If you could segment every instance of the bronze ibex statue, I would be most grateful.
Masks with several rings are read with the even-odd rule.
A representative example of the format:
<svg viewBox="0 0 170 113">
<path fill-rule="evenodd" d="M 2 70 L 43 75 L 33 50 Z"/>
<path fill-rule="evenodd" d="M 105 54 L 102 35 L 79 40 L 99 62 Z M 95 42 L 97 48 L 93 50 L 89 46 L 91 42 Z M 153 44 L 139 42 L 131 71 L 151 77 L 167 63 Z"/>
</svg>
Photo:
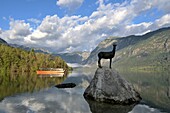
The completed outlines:
<svg viewBox="0 0 170 113">
<path fill-rule="evenodd" d="M 99 68 L 102 68 L 101 63 L 100 64 L 101 59 L 110 59 L 110 69 L 111 67 L 112 59 L 115 55 L 116 47 L 118 45 L 114 44 L 113 45 L 113 50 L 109 52 L 102 52 L 98 53 L 98 64 Z"/>
</svg>

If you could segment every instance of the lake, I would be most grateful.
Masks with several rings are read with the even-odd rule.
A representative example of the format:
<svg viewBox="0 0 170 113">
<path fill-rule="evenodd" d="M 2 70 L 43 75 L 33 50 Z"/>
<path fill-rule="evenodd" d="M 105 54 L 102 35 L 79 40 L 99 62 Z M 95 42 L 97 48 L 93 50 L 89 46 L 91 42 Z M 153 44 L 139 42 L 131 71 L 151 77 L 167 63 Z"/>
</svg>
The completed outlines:
<svg viewBox="0 0 170 113">
<path fill-rule="evenodd" d="M 170 113 L 170 77 L 168 72 L 160 73 L 143 72 L 139 71 L 135 72 L 131 72 L 123 71 L 119 72 L 125 79 L 132 83 L 135 88 L 141 95 L 143 99 L 140 103 L 136 105 L 126 106 L 119 106 L 101 103 L 96 102 L 84 99 L 83 94 L 85 89 L 89 84 L 95 72 L 96 68 L 92 68 L 88 67 L 84 68 L 83 67 L 79 68 L 74 68 L 73 72 L 63 77 L 39 77 L 34 73 L 21 74 L 5 75 L 1 76 L 0 81 L 0 113 L 163 113 Z M 59 89 L 54 86 L 61 83 L 71 82 L 76 83 L 77 86 L 73 88 Z"/>
</svg>

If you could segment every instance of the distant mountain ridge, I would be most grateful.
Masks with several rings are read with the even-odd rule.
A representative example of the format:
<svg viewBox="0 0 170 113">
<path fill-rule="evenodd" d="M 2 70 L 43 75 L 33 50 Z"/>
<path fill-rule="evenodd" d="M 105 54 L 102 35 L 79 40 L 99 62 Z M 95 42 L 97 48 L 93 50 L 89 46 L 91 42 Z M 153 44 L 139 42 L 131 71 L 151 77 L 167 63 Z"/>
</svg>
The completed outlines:
<svg viewBox="0 0 170 113">
<path fill-rule="evenodd" d="M 117 45 L 115 58 L 113 59 L 114 65 L 120 66 L 121 65 L 134 65 L 134 66 L 138 65 L 145 66 L 153 64 L 151 65 L 156 65 L 160 63 L 165 62 L 163 59 L 169 59 L 170 57 L 170 27 L 166 28 L 164 28 L 151 32 L 150 32 L 144 35 L 138 36 L 133 35 L 125 37 L 110 37 L 106 39 L 100 43 L 98 45 L 91 53 L 87 59 L 82 63 L 85 64 L 92 64 L 97 63 L 97 54 L 101 51 L 108 51 L 112 50 L 112 42 L 113 44 L 116 40 L 117 41 Z M 136 63 L 135 65 L 132 63 Z"/>
<path fill-rule="evenodd" d="M 27 51 L 29 51 L 33 49 L 35 50 L 33 51 L 40 53 L 49 54 L 51 53 L 47 50 L 40 48 L 33 48 L 21 45 L 15 44 L 8 44 L 12 47 L 19 48 L 23 49 Z"/>
<path fill-rule="evenodd" d="M 0 43 L 3 44 L 7 44 L 7 42 L 1 38 L 0 39 Z"/>
<path fill-rule="evenodd" d="M 42 53 L 49 54 L 51 53 L 47 50 L 40 48 L 33 48 L 22 45 L 14 44 L 10 44 L 6 42 L 6 41 L 1 38 L 0 39 L 0 44 L 4 44 L 15 48 L 20 48 L 24 50 L 29 51 L 33 49 L 34 49 L 35 53 L 36 52 Z"/>
<path fill-rule="evenodd" d="M 63 59 L 68 63 L 77 63 L 81 64 L 85 59 L 87 59 L 90 53 L 85 51 L 83 52 L 79 52 L 65 53 L 56 54 L 54 55 L 59 56 Z"/>
</svg>

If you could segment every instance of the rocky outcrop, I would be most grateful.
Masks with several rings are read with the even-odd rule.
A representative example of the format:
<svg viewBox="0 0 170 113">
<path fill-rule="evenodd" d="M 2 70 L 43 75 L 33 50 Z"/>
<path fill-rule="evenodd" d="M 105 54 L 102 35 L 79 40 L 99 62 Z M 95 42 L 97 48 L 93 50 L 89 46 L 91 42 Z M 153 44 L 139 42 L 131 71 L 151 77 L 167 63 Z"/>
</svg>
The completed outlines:
<svg viewBox="0 0 170 113">
<path fill-rule="evenodd" d="M 116 104 L 132 104 L 140 101 L 141 99 L 141 98 L 138 92 L 136 91 L 135 90 L 131 84 L 129 83 L 123 78 L 115 71 L 114 70 L 109 68 L 104 67 L 102 68 L 98 68 L 95 73 L 94 77 L 91 82 L 89 86 L 87 88 L 84 93 L 84 97 L 88 99 L 90 99 L 89 98 L 100 102 L 104 102 Z"/>
</svg>

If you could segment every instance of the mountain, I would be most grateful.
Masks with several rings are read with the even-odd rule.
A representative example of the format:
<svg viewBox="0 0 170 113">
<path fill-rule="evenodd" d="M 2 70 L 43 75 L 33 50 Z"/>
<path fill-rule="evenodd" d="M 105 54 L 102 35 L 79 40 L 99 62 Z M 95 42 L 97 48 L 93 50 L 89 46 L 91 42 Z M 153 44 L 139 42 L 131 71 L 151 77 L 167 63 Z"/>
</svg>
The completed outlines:
<svg viewBox="0 0 170 113">
<path fill-rule="evenodd" d="M 83 52 L 78 52 L 66 53 L 56 54 L 54 55 L 59 56 L 63 59 L 68 63 L 80 63 L 78 64 L 82 63 L 85 59 L 87 59 L 90 53 L 85 51 Z"/>
<path fill-rule="evenodd" d="M 33 48 L 21 45 L 15 44 L 10 44 L 6 42 L 6 41 L 1 38 L 0 39 L 0 44 L 4 44 L 15 48 L 19 48 L 27 51 L 32 51 L 30 50 L 34 49 L 34 51 L 40 53 L 49 54 L 51 53 L 47 50 L 40 48 Z"/>
<path fill-rule="evenodd" d="M 20 48 L 24 50 L 29 51 L 33 49 L 35 50 L 33 51 L 40 53 L 49 54 L 51 53 L 47 50 L 40 48 L 33 48 L 21 45 L 15 44 L 9 44 L 10 46 L 16 48 Z"/>
<path fill-rule="evenodd" d="M 7 44 L 7 42 L 1 38 L 0 39 L 0 44 Z"/>
<path fill-rule="evenodd" d="M 133 35 L 125 37 L 110 37 L 101 42 L 91 53 L 87 59 L 82 63 L 85 64 L 92 64 L 97 63 L 97 54 L 101 51 L 111 51 L 112 49 L 112 43 L 117 41 L 117 45 L 116 54 L 114 58 L 113 59 L 113 65 L 117 66 L 118 67 L 126 67 L 128 66 L 132 68 L 138 67 L 143 68 L 148 68 L 160 66 L 165 65 L 170 65 L 169 58 L 170 60 L 170 27 L 168 28 L 164 28 L 151 32 L 148 33 L 144 35 L 138 36 Z M 106 61 L 107 60 L 104 60 L 104 64 Z"/>
</svg>

